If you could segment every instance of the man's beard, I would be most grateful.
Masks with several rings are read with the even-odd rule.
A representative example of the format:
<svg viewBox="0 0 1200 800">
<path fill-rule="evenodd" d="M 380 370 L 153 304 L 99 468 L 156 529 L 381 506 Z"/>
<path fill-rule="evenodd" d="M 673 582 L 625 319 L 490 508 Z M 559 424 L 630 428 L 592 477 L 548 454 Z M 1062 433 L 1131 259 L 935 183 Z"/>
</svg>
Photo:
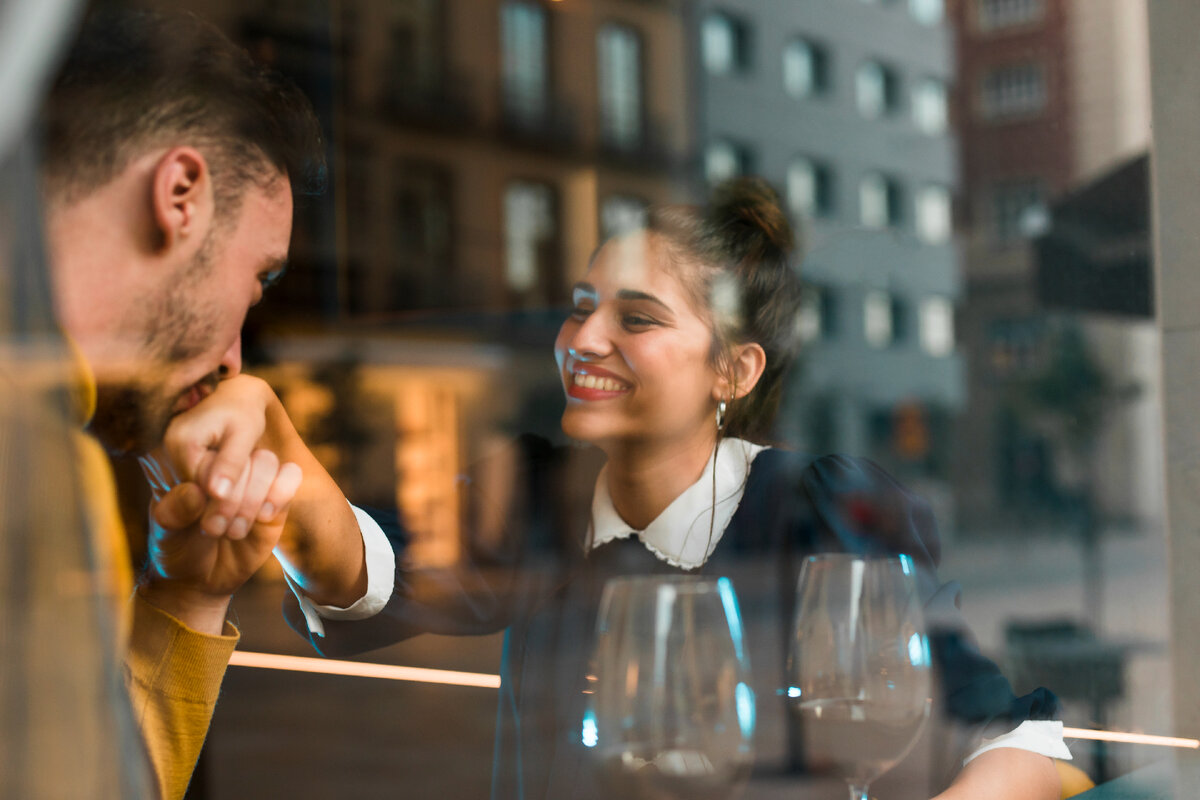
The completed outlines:
<svg viewBox="0 0 1200 800">
<path fill-rule="evenodd" d="M 162 440 L 171 418 L 173 402 L 152 392 L 143 384 L 126 383 L 118 384 L 109 383 L 97 385 L 96 409 L 88 428 L 112 454 L 119 455 L 141 455 L 157 447 Z"/>
<path fill-rule="evenodd" d="M 197 307 L 197 288 L 207 275 L 211 264 L 213 237 L 211 231 L 200 251 L 189 265 L 155 297 L 145 298 L 142 307 L 148 309 L 147 317 L 142 324 L 146 362 L 136 378 L 119 381 L 98 379 L 96 407 L 89 429 L 111 453 L 125 455 L 141 455 L 157 447 L 162 441 L 180 396 L 191 389 L 191 385 L 175 388 L 172 396 L 167 395 L 173 367 L 199 356 L 210 346 L 214 333 L 208 309 Z M 214 371 L 200 380 L 214 387 L 219 376 Z"/>
</svg>

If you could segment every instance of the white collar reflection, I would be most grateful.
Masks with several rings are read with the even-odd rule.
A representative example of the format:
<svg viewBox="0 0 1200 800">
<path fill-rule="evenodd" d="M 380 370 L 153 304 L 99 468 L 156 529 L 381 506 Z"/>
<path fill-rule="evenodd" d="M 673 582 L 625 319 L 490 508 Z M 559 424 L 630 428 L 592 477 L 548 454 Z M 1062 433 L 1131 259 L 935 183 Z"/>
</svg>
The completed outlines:
<svg viewBox="0 0 1200 800">
<path fill-rule="evenodd" d="M 661 560 L 681 569 L 695 569 L 703 565 L 715 549 L 740 503 L 751 464 L 756 456 L 767 448 L 741 439 L 723 439 L 698 480 L 677 497 L 667 508 L 642 531 L 636 531 L 621 518 L 613 505 L 607 486 L 607 464 L 598 475 L 592 503 L 590 550 L 613 540 L 639 535 L 646 548 Z M 715 514 L 712 470 L 715 457 L 716 461 Z"/>
</svg>

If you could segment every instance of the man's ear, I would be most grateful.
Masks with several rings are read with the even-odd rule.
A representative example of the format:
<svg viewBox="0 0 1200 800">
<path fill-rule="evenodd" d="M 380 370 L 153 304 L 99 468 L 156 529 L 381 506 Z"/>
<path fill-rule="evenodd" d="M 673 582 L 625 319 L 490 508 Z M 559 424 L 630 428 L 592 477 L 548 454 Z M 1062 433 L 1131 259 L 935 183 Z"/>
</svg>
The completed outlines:
<svg viewBox="0 0 1200 800">
<path fill-rule="evenodd" d="M 214 216 L 214 200 L 211 174 L 205 157 L 193 147 L 180 146 L 171 149 L 161 157 L 153 173 L 152 202 L 155 226 L 163 251 L 178 248 L 198 248 L 204 241 Z"/>
<path fill-rule="evenodd" d="M 766 355 L 761 345 L 752 342 L 747 344 L 737 345 L 732 348 L 715 390 L 716 399 L 732 400 L 744 397 L 752 391 L 761 377 L 766 365 Z"/>
</svg>

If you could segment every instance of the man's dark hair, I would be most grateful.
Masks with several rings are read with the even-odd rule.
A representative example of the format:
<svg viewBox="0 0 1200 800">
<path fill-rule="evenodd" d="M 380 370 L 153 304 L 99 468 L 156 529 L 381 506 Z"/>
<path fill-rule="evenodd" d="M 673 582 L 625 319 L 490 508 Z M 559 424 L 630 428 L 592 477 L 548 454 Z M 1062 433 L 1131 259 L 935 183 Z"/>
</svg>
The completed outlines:
<svg viewBox="0 0 1200 800">
<path fill-rule="evenodd" d="M 322 190 L 325 168 L 321 128 L 306 97 L 290 80 L 258 64 L 213 25 L 189 14 L 106 9 L 87 17 L 45 104 L 43 115 L 43 176 L 51 198 L 77 199 L 107 183 L 148 149 L 189 144 L 203 152 L 213 176 L 216 211 L 222 217 L 236 210 L 248 184 L 266 185 L 281 173 L 287 176 L 296 195 Z"/>
</svg>

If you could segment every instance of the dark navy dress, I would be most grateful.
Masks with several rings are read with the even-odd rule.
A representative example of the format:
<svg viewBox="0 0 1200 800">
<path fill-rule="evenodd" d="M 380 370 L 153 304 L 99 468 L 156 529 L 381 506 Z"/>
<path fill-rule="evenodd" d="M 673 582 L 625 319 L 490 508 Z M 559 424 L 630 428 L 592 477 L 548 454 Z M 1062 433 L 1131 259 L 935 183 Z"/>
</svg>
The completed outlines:
<svg viewBox="0 0 1200 800">
<path fill-rule="evenodd" d="M 385 609 L 371 619 L 356 621 L 325 620 L 325 637 L 311 635 L 294 597 L 284 608 L 290 624 L 325 655 L 340 656 L 377 648 L 423 632 L 456 635 L 492 633 L 506 628 L 492 791 L 493 798 L 603 798 L 589 771 L 588 750 L 583 744 L 584 683 L 600 596 L 606 581 L 616 575 L 681 573 L 632 539 L 611 541 L 587 553 L 589 504 L 563 501 L 581 494 L 566 483 L 576 448 L 553 448 L 546 441 L 527 436 L 518 441 L 521 490 L 504 517 L 512 521 L 498 547 L 475 547 L 468 563 L 456 570 L 412 570 L 405 564 L 406 535 L 394 517 L 374 513 L 398 553 L 395 590 Z M 1018 699 L 995 665 L 979 653 L 958 612 L 958 586 L 938 583 L 939 540 L 929 507 L 872 462 L 839 456 L 812 457 L 769 448 L 753 460 L 740 505 L 708 561 L 696 573 L 730 576 L 740 597 L 757 701 L 756 770 L 788 774 L 804 770 L 797 730 L 793 728 L 784 702 L 786 639 L 792 615 L 796 582 L 803 559 L 812 553 L 907 554 L 916 562 L 938 682 L 934 718 L 908 760 L 918 763 L 876 782 L 880 796 L 926 798 L 948 785 L 981 735 L 1001 735 L 1027 719 L 1052 719 L 1058 710 L 1055 697 L 1044 689 Z M 754 798 L 754 783 L 743 796 Z"/>
</svg>

